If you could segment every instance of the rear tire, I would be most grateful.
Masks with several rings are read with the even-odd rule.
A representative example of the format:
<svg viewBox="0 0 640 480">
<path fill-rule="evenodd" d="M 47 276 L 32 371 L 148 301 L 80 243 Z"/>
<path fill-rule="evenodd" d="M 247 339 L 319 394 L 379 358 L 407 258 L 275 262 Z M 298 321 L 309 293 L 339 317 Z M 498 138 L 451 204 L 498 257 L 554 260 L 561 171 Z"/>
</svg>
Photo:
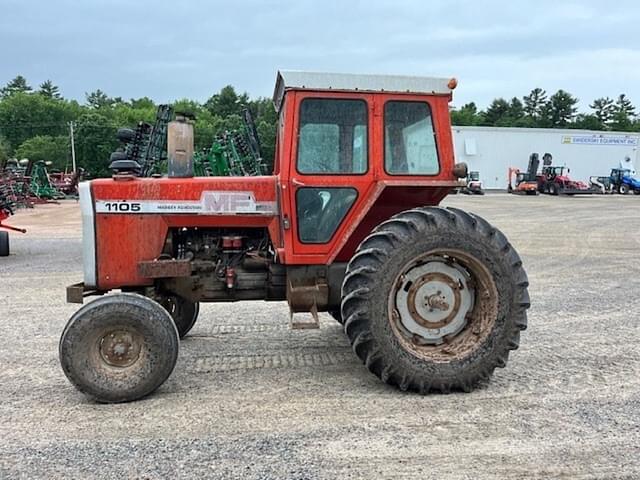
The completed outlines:
<svg viewBox="0 0 640 480">
<path fill-rule="evenodd" d="M 4 257 L 9 256 L 10 252 L 10 250 L 9 233 L 4 230 L 0 231 L 0 257 Z"/>
<path fill-rule="evenodd" d="M 629 188 L 627 185 L 623 184 L 619 186 L 619 193 L 623 195 L 625 195 L 629 192 Z"/>
<path fill-rule="evenodd" d="M 78 390 L 96 401 L 106 403 L 126 402 L 141 398 L 155 391 L 170 375 L 177 360 L 179 344 L 178 333 L 171 317 L 163 307 L 151 299 L 136 294 L 124 293 L 102 297 L 84 306 L 71 317 L 62 334 L 59 346 L 60 361 L 65 375 Z"/>
<path fill-rule="evenodd" d="M 328 312 L 338 323 L 343 324 L 344 324 L 344 322 L 340 310 L 329 310 Z"/>
<path fill-rule="evenodd" d="M 530 303 L 527 290 L 528 280 L 519 256 L 502 233 L 478 216 L 451 208 L 426 207 L 403 212 L 380 225 L 362 243 L 348 265 L 342 289 L 342 315 L 345 320 L 345 329 L 354 350 L 370 371 L 387 383 L 397 385 L 400 389 L 420 392 L 461 390 L 470 391 L 479 383 L 488 379 L 496 367 L 505 367 L 510 351 L 518 348 L 520 333 L 527 325 L 526 311 Z M 440 290 L 430 293 L 429 288 L 440 288 L 444 294 Z"/>
</svg>

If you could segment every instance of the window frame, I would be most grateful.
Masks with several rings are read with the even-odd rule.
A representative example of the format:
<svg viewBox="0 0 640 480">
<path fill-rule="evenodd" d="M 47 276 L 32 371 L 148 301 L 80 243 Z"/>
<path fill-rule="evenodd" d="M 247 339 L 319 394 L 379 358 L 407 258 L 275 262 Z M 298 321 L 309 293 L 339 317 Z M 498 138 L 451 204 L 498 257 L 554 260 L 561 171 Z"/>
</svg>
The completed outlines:
<svg viewBox="0 0 640 480">
<path fill-rule="evenodd" d="M 360 194 L 357 188 L 349 185 L 337 186 L 332 185 L 330 186 L 306 185 L 297 189 L 294 194 L 295 198 L 296 231 L 296 235 L 299 242 L 304 245 L 326 245 L 332 242 L 337 233 L 340 229 L 356 204 L 357 204 Z M 311 242 L 302 240 L 300 233 L 300 219 L 298 213 L 298 208 L 299 204 L 298 199 L 298 192 L 303 189 L 336 190 L 350 190 L 354 191 L 356 195 L 353 201 L 341 219 L 336 226 L 330 237 L 326 241 L 320 242 Z"/>
<path fill-rule="evenodd" d="M 434 120 L 432 104 L 426 100 L 406 100 L 393 98 L 391 99 L 387 99 L 383 104 L 381 120 L 382 120 L 382 166 L 386 175 L 397 177 L 407 176 L 414 177 L 434 177 L 439 176 L 442 172 L 441 158 L 439 146 L 439 139 L 435 122 Z M 406 172 L 394 173 L 387 170 L 386 159 L 386 142 L 387 138 L 386 119 L 386 110 L 387 104 L 392 102 L 395 103 L 401 103 L 426 104 L 431 118 L 432 133 L 433 133 L 438 168 L 436 172 L 432 173 L 412 173 Z"/>
<path fill-rule="evenodd" d="M 354 97 L 309 96 L 305 96 L 298 102 L 297 110 L 296 153 L 294 165 L 295 173 L 302 176 L 363 176 L 368 174 L 371 168 L 370 162 L 371 128 L 369 110 L 370 106 L 368 101 L 364 98 Z M 365 160 L 366 160 L 366 169 L 362 172 L 336 172 L 332 173 L 326 172 L 307 173 L 299 171 L 299 154 L 301 142 L 300 139 L 302 114 L 301 114 L 302 104 L 308 100 L 323 100 L 346 101 L 357 101 L 365 104 L 365 121 L 367 145 Z"/>
</svg>

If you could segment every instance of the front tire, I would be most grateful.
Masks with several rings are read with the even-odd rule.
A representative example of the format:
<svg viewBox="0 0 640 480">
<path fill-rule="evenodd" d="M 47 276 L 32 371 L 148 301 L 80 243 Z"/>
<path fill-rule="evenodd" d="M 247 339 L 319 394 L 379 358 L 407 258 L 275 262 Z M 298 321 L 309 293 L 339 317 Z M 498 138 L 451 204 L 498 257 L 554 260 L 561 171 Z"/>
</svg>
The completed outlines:
<svg viewBox="0 0 640 480">
<path fill-rule="evenodd" d="M 625 195 L 629 192 L 629 188 L 627 185 L 623 184 L 619 186 L 619 193 L 623 195 Z"/>
<path fill-rule="evenodd" d="M 0 257 L 4 257 L 9 256 L 10 252 L 10 250 L 9 233 L 3 230 L 0 230 Z"/>
<path fill-rule="evenodd" d="M 477 384 L 489 378 L 496 367 L 505 367 L 510 350 L 518 349 L 520 333 L 527 325 L 526 310 L 529 306 L 528 281 L 519 256 L 502 233 L 478 216 L 451 208 L 427 207 L 404 212 L 381 224 L 365 239 L 348 265 L 342 289 L 342 315 L 345 320 L 345 330 L 355 352 L 370 370 L 385 382 L 396 385 L 401 389 L 426 393 L 430 391 L 472 390 Z"/>
<path fill-rule="evenodd" d="M 62 334 L 59 346 L 60 361 L 65 375 L 77 389 L 98 402 L 107 403 L 125 402 L 139 399 L 155 391 L 170 375 L 177 360 L 179 344 L 178 333 L 171 317 L 163 307 L 151 299 L 136 294 L 124 293 L 102 297 L 84 306 L 71 317 Z"/>
</svg>

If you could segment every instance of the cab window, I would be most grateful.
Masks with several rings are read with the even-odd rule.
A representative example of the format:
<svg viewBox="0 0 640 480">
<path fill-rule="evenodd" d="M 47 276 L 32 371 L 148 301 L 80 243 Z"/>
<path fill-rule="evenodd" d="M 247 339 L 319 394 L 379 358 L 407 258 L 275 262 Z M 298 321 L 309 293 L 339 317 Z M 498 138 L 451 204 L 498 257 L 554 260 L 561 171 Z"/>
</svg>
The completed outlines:
<svg viewBox="0 0 640 480">
<path fill-rule="evenodd" d="M 298 144 L 297 169 L 300 174 L 364 174 L 367 170 L 368 159 L 367 130 L 367 104 L 363 100 L 306 98 L 301 102 Z"/>
<path fill-rule="evenodd" d="M 350 187 L 302 187 L 297 190 L 296 195 L 298 226 L 298 237 L 302 243 L 327 243 L 333 236 L 357 198 L 357 190 Z"/>
<path fill-rule="evenodd" d="M 434 175 L 439 173 L 439 163 L 431 112 L 429 105 L 424 102 L 390 101 L 385 104 L 384 111 L 385 157 L 385 169 L 387 173 L 395 175 Z"/>
</svg>

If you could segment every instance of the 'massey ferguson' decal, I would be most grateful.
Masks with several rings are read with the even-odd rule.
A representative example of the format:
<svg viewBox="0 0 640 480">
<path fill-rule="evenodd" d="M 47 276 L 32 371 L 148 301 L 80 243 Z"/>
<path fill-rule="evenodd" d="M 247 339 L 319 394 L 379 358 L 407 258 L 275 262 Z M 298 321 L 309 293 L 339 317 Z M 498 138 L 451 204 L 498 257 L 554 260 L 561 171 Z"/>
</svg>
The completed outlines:
<svg viewBox="0 0 640 480">
<path fill-rule="evenodd" d="M 96 200 L 96 213 L 139 214 L 200 214 L 204 215 L 237 214 L 254 214 L 273 215 L 277 213 L 275 202 L 257 202 L 252 192 L 228 191 L 204 191 L 199 201 L 157 200 Z"/>
</svg>

